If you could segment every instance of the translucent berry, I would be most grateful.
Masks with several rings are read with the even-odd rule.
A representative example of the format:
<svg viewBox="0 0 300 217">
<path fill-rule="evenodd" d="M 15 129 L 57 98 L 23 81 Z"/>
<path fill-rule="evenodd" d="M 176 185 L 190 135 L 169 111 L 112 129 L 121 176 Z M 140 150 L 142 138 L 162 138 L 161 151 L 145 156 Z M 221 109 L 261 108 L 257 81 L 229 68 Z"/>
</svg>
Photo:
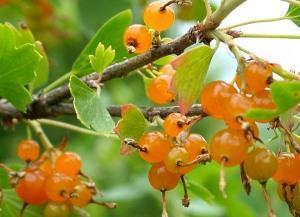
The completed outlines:
<svg viewBox="0 0 300 217">
<path fill-rule="evenodd" d="M 173 173 L 176 173 L 183 174 L 186 172 L 184 167 L 179 166 L 186 163 L 187 163 L 189 159 L 189 155 L 187 151 L 184 147 L 177 146 L 172 148 L 164 160 L 164 163 L 167 170 Z"/>
<path fill-rule="evenodd" d="M 244 162 L 244 166 L 246 174 L 252 179 L 261 182 L 265 182 L 274 175 L 277 170 L 278 166 L 277 158 L 272 151 L 269 150 L 265 148 L 255 148 L 249 153 L 248 154 L 246 159 Z"/>
<path fill-rule="evenodd" d="M 235 79 L 235 82 L 238 88 L 241 89 L 242 84 L 241 79 L 239 74 L 238 73 Z M 252 94 L 251 90 L 247 84 L 245 84 L 246 86 L 244 89 L 244 93 L 248 94 Z"/>
<path fill-rule="evenodd" d="M 144 150 L 146 151 L 139 150 L 139 151 L 141 158 L 148 162 L 153 163 L 161 162 L 169 152 L 171 145 L 168 140 L 164 137 L 162 133 L 158 132 L 150 132 L 145 134 L 140 138 L 139 142 L 139 146 L 146 149 Z"/>
<path fill-rule="evenodd" d="M 74 206 L 83 207 L 90 203 L 92 200 L 92 194 L 90 189 L 85 184 L 81 183 L 78 185 L 76 185 L 73 191 L 70 196 L 70 201 L 69 199 L 70 204 Z"/>
<path fill-rule="evenodd" d="M 272 99 L 272 97 L 270 93 L 271 92 L 267 90 L 263 90 L 263 91 L 258 92 L 253 95 L 252 98 L 254 102 L 256 108 L 269 109 L 275 109 L 276 107 Z"/>
<path fill-rule="evenodd" d="M 267 64 L 265 64 L 257 62 L 252 62 L 248 64 L 248 65 L 245 69 L 245 81 L 247 85 L 252 91 L 254 93 L 262 91 L 269 85 L 270 78 L 272 78 L 272 68 Z"/>
<path fill-rule="evenodd" d="M 75 180 L 74 180 L 70 177 L 60 173 L 54 173 L 53 175 L 47 178 L 46 183 L 46 191 L 48 198 L 55 202 L 64 202 L 68 200 L 70 196 L 70 194 L 73 190 L 76 183 Z"/>
<path fill-rule="evenodd" d="M 37 159 L 39 155 L 39 146 L 35 141 L 31 140 L 22 140 L 18 145 L 17 150 L 17 154 L 20 159 L 27 162 L 33 161 Z"/>
<path fill-rule="evenodd" d="M 134 53 L 138 54 L 143 53 L 149 50 L 151 46 L 151 35 L 147 28 L 148 27 L 146 27 L 142 25 L 136 24 L 128 27 L 124 34 L 123 40 L 124 44 L 130 53 Z"/>
<path fill-rule="evenodd" d="M 29 204 L 38 205 L 45 204 L 48 200 L 48 198 L 45 191 L 45 184 L 46 178 L 42 171 L 36 170 L 33 171 L 29 170 L 30 171 L 25 171 L 25 173 L 24 177 L 20 178 L 20 179 L 16 186 L 15 190 L 18 196 L 25 202 Z"/>
<path fill-rule="evenodd" d="M 162 6 L 163 8 L 164 3 L 160 1 L 155 1 L 150 4 L 145 8 L 144 13 L 144 21 L 147 26 L 157 31 L 162 31 L 166 30 L 171 27 L 171 26 L 174 22 L 175 18 L 175 14 L 173 10 L 173 9 L 168 6 L 163 9 Z"/>
<path fill-rule="evenodd" d="M 152 166 L 150 170 L 148 175 L 148 179 L 152 187 L 156 189 L 161 191 L 170 190 L 176 187 L 180 179 L 180 176 L 181 175 L 172 173 L 167 170 L 162 162 L 161 163 L 157 163 Z"/>
<path fill-rule="evenodd" d="M 166 74 L 162 74 L 152 80 L 147 89 L 147 95 L 151 101 L 152 101 L 157 104 L 166 104 L 171 102 L 176 96 L 176 94 L 170 91 L 170 87 L 172 79 L 172 76 Z"/>
<path fill-rule="evenodd" d="M 70 152 L 65 152 L 57 158 L 55 168 L 58 173 L 62 173 L 68 176 L 75 177 L 80 171 L 82 163 L 80 158 L 76 153 Z"/>
<path fill-rule="evenodd" d="M 274 180 L 282 184 L 285 184 L 292 185 L 296 183 L 297 183 L 300 178 L 300 169 L 299 171 L 300 165 L 300 161 L 299 156 L 295 156 L 294 154 L 290 153 L 281 153 L 278 157 L 278 168 L 276 172 L 273 177 Z"/>
<path fill-rule="evenodd" d="M 184 147 L 188 153 L 188 162 L 191 162 L 196 159 L 199 155 L 203 154 L 208 153 L 208 151 L 207 144 L 205 140 L 201 135 L 195 134 L 190 134 L 186 140 L 184 146 Z M 182 166 L 181 171 L 185 174 L 189 172 L 194 168 L 197 166 L 195 165 L 190 165 L 192 166 L 183 167 Z"/>
<path fill-rule="evenodd" d="M 187 119 L 186 116 L 182 115 L 178 113 L 171 113 L 171 114 L 167 116 L 164 122 L 163 126 L 165 133 L 169 136 L 173 137 L 177 137 L 178 134 L 187 129 L 187 128 L 189 124 Z"/>
<path fill-rule="evenodd" d="M 70 213 L 70 208 L 68 204 L 64 203 L 49 202 L 45 207 L 44 210 L 44 217 L 69 217 Z"/>
<path fill-rule="evenodd" d="M 208 114 L 215 118 L 223 119 L 224 108 L 224 104 L 232 95 L 236 93 L 236 91 L 234 87 L 222 81 L 214 81 L 205 86 L 201 93 L 200 102 L 204 111 Z"/>
<path fill-rule="evenodd" d="M 176 71 L 172 66 L 171 64 L 167 64 L 160 68 L 159 72 L 160 72 L 166 75 L 175 76 L 173 75 L 177 72 Z"/>
<path fill-rule="evenodd" d="M 210 152 L 212 159 L 219 163 L 224 163 L 224 166 L 230 167 L 233 166 L 238 165 L 244 161 L 246 159 L 247 155 L 247 151 L 250 143 L 247 141 L 245 137 L 235 130 L 233 129 L 228 128 L 218 132 L 214 135 L 211 141 L 210 146 Z"/>
</svg>

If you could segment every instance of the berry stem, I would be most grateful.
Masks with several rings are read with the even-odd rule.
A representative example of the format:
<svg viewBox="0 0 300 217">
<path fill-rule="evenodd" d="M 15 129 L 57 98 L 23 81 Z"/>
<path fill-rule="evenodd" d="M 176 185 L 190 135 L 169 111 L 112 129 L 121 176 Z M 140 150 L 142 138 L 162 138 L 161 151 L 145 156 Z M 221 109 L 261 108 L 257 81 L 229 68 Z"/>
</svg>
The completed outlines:
<svg viewBox="0 0 300 217">
<path fill-rule="evenodd" d="M 251 186 L 249 177 L 246 174 L 244 167 L 244 163 L 243 163 L 241 164 L 240 165 L 240 174 L 243 186 L 244 189 L 247 195 L 250 195 L 251 190 Z"/>
<path fill-rule="evenodd" d="M 110 209 L 115 209 L 117 206 L 117 204 L 113 202 L 112 203 L 100 202 L 98 202 L 93 200 L 90 202 L 98 205 L 103 206 Z"/>
<path fill-rule="evenodd" d="M 220 173 L 219 188 L 219 189 L 222 194 L 223 198 L 227 198 L 227 195 L 225 191 L 226 186 L 225 171 L 225 164 L 227 160 L 226 156 L 225 158 L 224 156 L 221 161 Z"/>
<path fill-rule="evenodd" d="M 37 119 L 38 123 L 51 126 L 62 128 L 77 132 L 84 134 L 95 136 L 100 136 L 110 138 L 117 138 L 117 136 L 115 134 L 111 133 L 106 133 L 98 132 L 90 130 L 76 126 L 66 123 L 58 121 L 47 119 Z"/>
<path fill-rule="evenodd" d="M 221 28 L 218 30 L 224 31 L 229 30 L 234 28 L 248 25 L 253 24 L 259 23 L 272 22 L 278 21 L 286 19 L 289 19 L 285 16 L 281 16 L 281 17 L 270 18 L 262 19 L 257 19 L 251 20 L 244 22 L 239 23 L 229 26 L 222 28 Z"/>
<path fill-rule="evenodd" d="M 242 33 L 238 35 L 240 36 L 238 37 L 243 38 L 259 38 L 276 39 L 300 39 L 300 35 L 298 34 L 269 34 L 265 33 L 267 34 L 251 33 Z"/>
<path fill-rule="evenodd" d="M 28 140 L 32 139 L 32 136 L 31 129 L 27 124 L 26 126 L 26 130 L 27 138 Z"/>
<path fill-rule="evenodd" d="M 182 199 L 182 205 L 185 207 L 189 207 L 190 202 L 187 189 L 186 183 L 184 175 L 183 175 L 179 178 L 181 178 L 181 180 L 184 192 L 184 197 Z"/>
<path fill-rule="evenodd" d="M 205 16 L 210 17 L 212 13 L 212 9 L 210 4 L 209 1 L 210 0 L 204 0 L 206 11 L 207 15 Z"/>
<path fill-rule="evenodd" d="M 1 164 L 0 162 L 0 168 L 2 168 L 5 172 L 9 174 L 10 173 L 15 172 L 13 170 L 4 164 Z"/>
<path fill-rule="evenodd" d="M 162 213 L 162 217 L 168 217 L 167 209 L 166 204 L 166 190 L 162 190 L 161 193 L 162 191 L 162 210 L 163 208 Z"/>
<path fill-rule="evenodd" d="M 25 211 L 28 206 L 28 204 L 27 203 L 23 203 L 23 205 L 20 211 L 19 216 L 20 217 L 22 217 Z"/>
<path fill-rule="evenodd" d="M 195 164 L 202 163 L 206 163 L 211 161 L 211 157 L 210 154 L 206 153 L 207 154 L 202 154 L 196 157 L 196 159 L 191 161 L 184 164 L 180 164 L 177 166 L 186 167 L 191 166 Z"/>
<path fill-rule="evenodd" d="M 146 147 L 141 147 L 135 140 L 127 138 L 128 139 L 124 139 L 124 143 L 127 145 L 132 146 L 132 147 L 137 149 L 142 152 L 146 152 L 148 151 Z"/>
<path fill-rule="evenodd" d="M 276 216 L 272 207 L 271 200 L 266 188 L 266 183 L 268 182 L 262 182 L 260 183 L 262 187 L 263 193 L 264 198 L 267 203 L 268 207 L 268 217 L 276 217 Z"/>
<path fill-rule="evenodd" d="M 53 82 L 51 83 L 43 89 L 43 93 L 46 93 L 63 84 L 66 83 L 73 72 L 69 72 L 63 75 Z"/>
<path fill-rule="evenodd" d="M 300 2 L 296 0 L 280 0 L 286 2 L 287 2 L 295 6 L 300 7 Z"/>
<path fill-rule="evenodd" d="M 24 120 L 24 122 L 30 126 L 36 133 L 45 149 L 48 150 L 52 149 L 53 147 L 53 146 L 45 133 L 42 128 L 39 122 L 35 121 L 28 120 Z"/>
</svg>

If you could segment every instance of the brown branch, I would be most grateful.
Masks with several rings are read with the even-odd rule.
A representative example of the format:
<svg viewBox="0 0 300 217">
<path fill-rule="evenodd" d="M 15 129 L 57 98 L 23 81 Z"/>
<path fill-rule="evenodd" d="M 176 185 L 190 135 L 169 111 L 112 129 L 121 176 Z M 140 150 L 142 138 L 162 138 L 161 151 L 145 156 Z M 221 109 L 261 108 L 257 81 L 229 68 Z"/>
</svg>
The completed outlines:
<svg viewBox="0 0 300 217">
<path fill-rule="evenodd" d="M 43 107 L 44 110 L 41 109 L 36 112 L 26 113 L 22 113 L 16 110 L 10 103 L 4 102 L 0 102 L 0 117 L 5 118 L 3 119 L 9 118 L 7 119 L 15 118 L 19 119 L 23 118 L 32 119 L 47 118 L 59 116 L 64 115 L 72 115 L 72 116 L 76 115 L 73 104 L 69 103 L 60 103 L 56 105 L 52 105 L 47 107 Z M 157 116 L 164 118 L 168 115 L 175 112 L 179 112 L 179 106 L 170 106 L 168 107 L 140 107 L 141 110 L 145 117 L 150 120 Z M 199 104 L 194 104 L 190 110 L 187 114 L 187 116 L 198 116 L 200 115 L 205 117 L 206 115 Z M 121 117 L 121 110 L 120 106 L 110 106 L 106 108 L 112 117 Z"/>
</svg>

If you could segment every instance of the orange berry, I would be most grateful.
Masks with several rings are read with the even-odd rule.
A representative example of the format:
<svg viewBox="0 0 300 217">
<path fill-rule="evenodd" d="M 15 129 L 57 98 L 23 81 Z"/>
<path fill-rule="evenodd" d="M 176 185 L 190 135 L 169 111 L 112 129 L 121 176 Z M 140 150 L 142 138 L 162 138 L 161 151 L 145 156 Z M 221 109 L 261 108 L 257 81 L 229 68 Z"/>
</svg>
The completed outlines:
<svg viewBox="0 0 300 217">
<path fill-rule="evenodd" d="M 255 108 L 270 109 L 275 109 L 276 107 L 272 99 L 272 97 L 269 91 L 268 90 L 265 90 L 258 92 L 253 95 L 252 98 L 254 102 L 255 106 Z"/>
<path fill-rule="evenodd" d="M 177 72 L 176 71 L 172 66 L 171 64 L 167 64 L 163 66 L 162 66 L 159 71 L 160 72 L 166 75 L 175 76 L 173 75 Z"/>
<path fill-rule="evenodd" d="M 170 190 L 176 187 L 180 179 L 180 175 L 169 172 L 165 167 L 163 163 L 155 163 L 151 168 L 148 174 L 148 179 L 152 187 L 158 190 L 162 191 L 166 190 Z"/>
<path fill-rule="evenodd" d="M 171 145 L 168 140 L 164 137 L 162 133 L 158 132 L 150 132 L 145 134 L 140 138 L 139 142 L 139 146 L 143 148 L 146 148 L 146 152 L 139 150 L 139 155 L 140 153 L 141 158 L 150 163 L 155 163 L 163 161 L 163 160 L 168 153 L 170 149 Z"/>
<path fill-rule="evenodd" d="M 74 190 L 71 194 L 69 202 L 70 202 L 72 206 L 84 207 L 92 201 L 92 194 L 90 190 L 85 184 L 81 183 L 79 185 L 75 186 Z"/>
<path fill-rule="evenodd" d="M 130 26 L 126 29 L 126 30 L 124 34 L 123 41 L 126 48 L 128 48 L 129 52 L 135 53 L 138 54 L 143 53 L 149 50 L 151 46 L 151 35 L 147 28 L 145 26 L 137 24 L 135 24 Z"/>
<path fill-rule="evenodd" d="M 238 88 L 241 89 L 242 84 L 240 76 L 240 74 L 237 74 L 235 80 L 235 82 Z M 244 90 L 245 93 L 247 94 L 251 94 L 251 90 L 247 84 L 246 85 L 246 86 Z"/>
<path fill-rule="evenodd" d="M 166 168 L 169 172 L 183 174 L 186 172 L 185 168 L 180 166 L 180 164 L 184 164 L 188 162 L 189 158 L 189 155 L 186 149 L 183 147 L 175 146 L 177 147 L 172 148 L 164 160 L 164 163 Z"/>
<path fill-rule="evenodd" d="M 252 179 L 256 180 L 260 182 L 265 182 L 274 175 L 277 170 L 278 166 L 278 162 L 276 157 L 273 152 L 265 148 L 254 148 L 247 156 L 246 160 L 244 162 L 244 166 L 246 174 Z"/>
<path fill-rule="evenodd" d="M 267 64 L 265 64 L 257 62 L 252 62 L 248 64 L 245 69 L 245 81 L 247 85 L 252 91 L 254 93 L 256 93 L 264 90 L 269 84 L 268 85 L 269 80 L 272 76 L 272 68 Z"/>
<path fill-rule="evenodd" d="M 152 101 L 157 104 L 163 104 L 170 103 L 176 96 L 176 94 L 171 92 L 169 89 L 170 89 L 171 82 L 172 80 L 172 76 L 166 74 L 162 74 L 152 80 L 147 89 L 147 95 L 151 101 Z"/>
<path fill-rule="evenodd" d="M 223 118 L 224 108 L 224 104 L 232 95 L 236 93 L 236 91 L 234 87 L 222 81 L 214 81 L 205 86 L 201 93 L 200 102 L 204 111 L 205 112 L 215 118 L 221 119 Z"/>
<path fill-rule="evenodd" d="M 18 196 L 25 202 L 29 204 L 38 205 L 45 204 L 48 200 L 48 198 L 45 191 L 45 182 L 46 178 L 43 172 L 36 170 L 30 171 L 32 170 L 27 170 L 29 171 L 25 171 L 25 173 L 24 177 L 20 178 L 20 179 L 16 186 L 15 190 Z"/>
<path fill-rule="evenodd" d="M 246 159 L 247 155 L 247 151 L 249 146 L 249 142 L 245 139 L 245 137 L 235 130 L 233 129 L 228 128 L 223 130 L 216 133 L 213 137 L 210 144 L 210 152 L 212 159 L 221 164 L 225 159 L 224 166 L 225 166 L 229 167 L 237 165 L 241 163 Z"/>
<path fill-rule="evenodd" d="M 299 172 L 300 164 L 300 159 L 298 155 L 296 156 L 291 153 L 281 153 L 278 157 L 278 168 L 276 172 L 273 177 L 274 180 L 282 184 L 285 184 L 292 185 L 298 182 L 300 178 L 300 170 Z"/>
<path fill-rule="evenodd" d="M 70 177 L 60 173 L 54 173 L 53 175 L 47 178 L 46 183 L 46 188 L 45 186 L 46 193 L 49 198 L 50 199 L 55 202 L 64 202 L 68 200 L 70 196 L 70 194 L 73 190 L 75 185 L 76 185 L 76 181 Z"/>
<path fill-rule="evenodd" d="M 66 175 L 72 177 L 76 176 L 80 171 L 82 163 L 80 158 L 76 153 L 70 152 L 65 152 L 57 158 L 55 167 L 56 171 L 56 172 L 65 174 Z"/>
<path fill-rule="evenodd" d="M 162 31 L 166 30 L 171 27 L 174 22 L 175 18 L 175 14 L 172 8 L 168 6 L 163 10 L 160 9 L 163 7 L 164 3 L 159 1 L 155 1 L 150 4 L 145 8 L 143 17 L 145 23 L 148 27 L 153 29 L 157 31 Z"/>
<path fill-rule="evenodd" d="M 163 127 L 165 132 L 168 136 L 175 137 L 177 137 L 178 134 L 187 129 L 188 125 L 186 116 L 182 115 L 179 113 L 172 113 L 168 115 L 164 121 Z"/>
<path fill-rule="evenodd" d="M 18 145 L 17 150 L 17 154 L 20 159 L 25 161 L 28 162 L 33 161 L 37 159 L 39 155 L 39 146 L 35 141 L 31 140 L 22 140 Z"/>
</svg>

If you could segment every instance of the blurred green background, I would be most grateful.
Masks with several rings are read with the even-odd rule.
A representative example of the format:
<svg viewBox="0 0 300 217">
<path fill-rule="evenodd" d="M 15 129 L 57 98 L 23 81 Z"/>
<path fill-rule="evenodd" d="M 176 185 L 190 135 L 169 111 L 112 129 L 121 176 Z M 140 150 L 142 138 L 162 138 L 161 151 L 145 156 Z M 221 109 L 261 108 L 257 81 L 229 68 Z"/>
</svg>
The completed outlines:
<svg viewBox="0 0 300 217">
<path fill-rule="evenodd" d="M 43 42 L 49 56 L 50 64 L 50 80 L 52 81 L 70 70 L 72 63 L 97 29 L 108 19 L 120 11 L 127 9 L 132 9 L 134 13 L 134 23 L 141 23 L 141 16 L 142 10 L 147 1 L 141 0 L 12 0 L 8 5 L 2 0 L 0 4 L 0 21 L 13 23 L 15 25 L 25 22 L 31 28 L 37 39 Z M 119 154 L 120 142 L 116 140 L 97 138 L 50 127 L 44 127 L 54 145 L 58 144 L 63 136 L 67 135 L 70 140 L 67 149 L 77 152 L 82 158 L 85 172 L 93 177 L 99 188 L 103 191 L 105 200 L 118 202 L 118 209 L 110 210 L 94 205 L 89 205 L 86 209 L 91 217 L 148 217 L 161 216 L 160 192 L 153 190 L 148 183 L 147 175 L 150 165 L 142 161 L 136 153 L 126 157 Z M 187 176 L 190 186 L 191 207 L 186 208 L 181 207 L 182 185 L 167 194 L 169 215 L 173 217 L 238 217 L 267 216 L 267 206 L 263 198 L 260 186 L 256 183 L 252 183 L 252 193 L 250 197 L 244 193 L 239 176 L 239 168 L 226 169 L 228 199 L 223 199 L 218 190 L 219 167 L 215 162 L 204 166 L 200 166 Z M 107 104 L 114 104 L 133 103 L 137 105 L 152 105 L 145 96 L 142 79 L 134 73 L 125 78 L 113 80 L 106 83 L 102 95 Z M 26 137 L 25 126 L 19 125 L 12 129 L 0 129 L 0 161 L 9 165 L 21 164 L 15 153 L 17 142 Z M 166 35 L 173 38 L 185 32 L 197 20 L 202 20 L 205 14 L 202 0 L 194 0 L 194 7 L 177 10 L 177 22 Z M 207 81 L 219 79 L 230 81 L 234 74 L 236 65 L 233 58 L 229 53 L 227 49 L 221 46 L 213 60 Z M 223 123 L 207 118 L 193 128 L 193 131 L 201 134 L 209 141 L 213 133 L 224 127 Z M 268 186 L 277 216 L 289 216 L 287 206 L 277 198 L 275 184 L 271 181 Z M 266 130 L 266 126 L 260 126 L 263 141 L 267 141 L 274 134 Z M 61 117 L 60 120 L 80 125 L 74 117 Z M 6 187 L 7 183 L 1 175 L 0 187 Z M 272 147 L 276 148 L 281 140 L 275 140 Z M 0 216 L 5 217 L 9 215 L 0 212 Z"/>
</svg>

